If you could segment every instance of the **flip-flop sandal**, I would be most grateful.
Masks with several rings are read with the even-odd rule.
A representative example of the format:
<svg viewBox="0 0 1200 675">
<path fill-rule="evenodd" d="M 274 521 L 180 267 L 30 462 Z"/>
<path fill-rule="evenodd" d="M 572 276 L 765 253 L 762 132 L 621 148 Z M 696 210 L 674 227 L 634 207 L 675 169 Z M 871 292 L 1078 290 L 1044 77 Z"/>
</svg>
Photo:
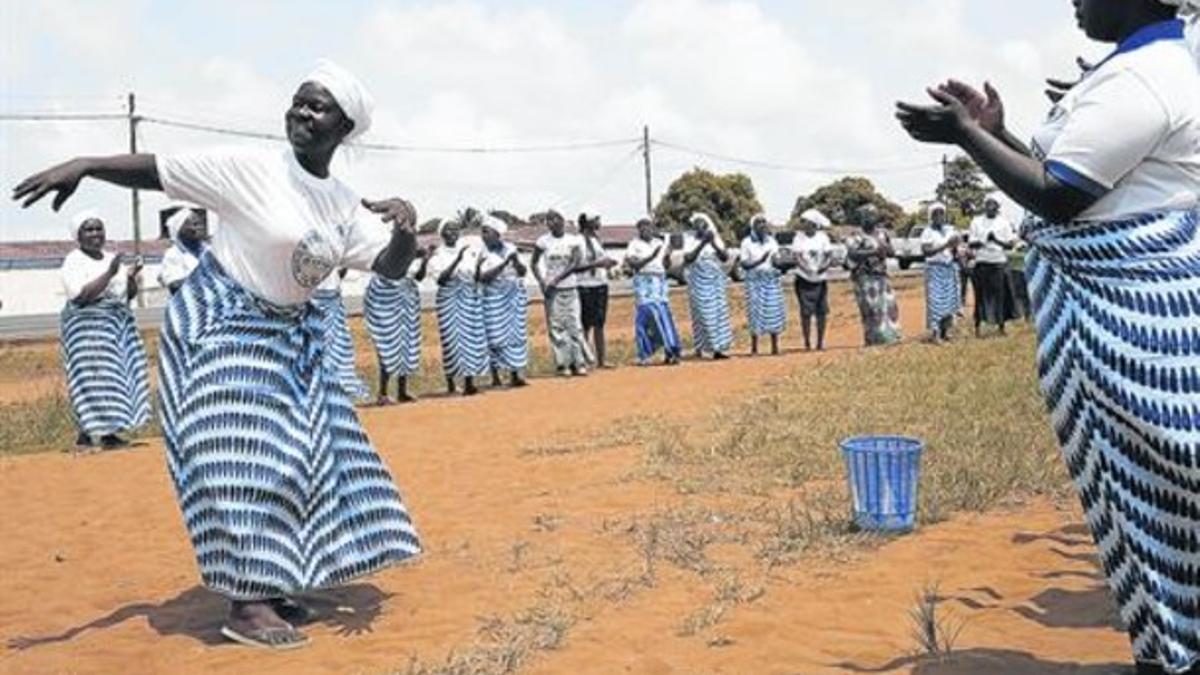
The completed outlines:
<svg viewBox="0 0 1200 675">
<path fill-rule="evenodd" d="M 295 601 L 288 599 L 277 599 L 270 602 L 272 608 L 280 618 L 295 626 L 305 625 L 316 621 L 318 617 L 318 613 L 309 607 Z"/>
<path fill-rule="evenodd" d="M 277 627 L 260 629 L 250 632 L 244 632 L 238 631 L 227 625 L 221 628 L 220 632 L 225 638 L 242 645 L 256 648 L 283 651 L 302 648 L 309 644 L 309 638 L 292 627 L 286 628 Z M 298 636 L 299 640 L 283 641 L 276 641 L 271 638 L 275 636 L 288 636 L 290 635 Z"/>
</svg>

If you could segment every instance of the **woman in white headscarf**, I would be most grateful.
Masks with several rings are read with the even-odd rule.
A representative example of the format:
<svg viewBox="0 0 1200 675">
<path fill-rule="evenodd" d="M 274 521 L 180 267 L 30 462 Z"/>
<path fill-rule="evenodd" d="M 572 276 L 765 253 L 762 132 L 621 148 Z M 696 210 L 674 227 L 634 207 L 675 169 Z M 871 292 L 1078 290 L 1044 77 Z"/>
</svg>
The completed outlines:
<svg viewBox="0 0 1200 675">
<path fill-rule="evenodd" d="M 529 268 L 520 260 L 517 247 L 503 239 L 509 228 L 504 221 L 489 214 L 484 219 L 482 230 L 483 247 L 476 266 L 477 281 L 482 287 L 486 334 L 494 386 L 501 386 L 500 370 L 508 371 L 512 387 L 524 387 L 527 383 L 523 376 L 528 366 L 528 297 L 524 280 Z"/>
<path fill-rule="evenodd" d="M 1088 37 L 1117 47 L 1059 100 L 1028 148 L 1007 131 L 1000 96 L 988 85 L 983 93 L 954 80 L 930 89 L 936 105 L 898 104 L 897 117 L 916 141 L 959 145 L 998 187 L 1031 212 L 1022 232 L 1030 247 L 1026 268 L 1038 332 L 1038 371 L 1066 463 L 1079 492 L 1119 614 L 1130 634 L 1138 673 L 1187 673 L 1200 671 L 1200 479 L 1200 271 L 1200 76 L 1176 10 L 1195 2 L 1148 0 L 1075 0 L 1077 21 Z"/>
<path fill-rule="evenodd" d="M 715 360 L 727 359 L 734 340 L 728 297 L 728 275 L 724 266 L 731 256 L 713 220 L 706 214 L 697 212 L 691 216 L 682 243 L 684 273 L 687 282 L 694 348 L 698 355 L 711 354 Z"/>
<path fill-rule="evenodd" d="M 79 431 L 76 446 L 86 448 L 98 443 L 105 449 L 129 444 L 117 434 L 133 431 L 145 423 L 150 415 L 147 355 L 128 302 L 137 295 L 140 261 L 130 262 L 120 255 L 104 250 L 106 235 L 104 221 L 94 211 L 84 211 L 72 219 L 71 234 L 80 247 L 66 255 L 61 271 L 67 300 L 61 315 L 62 351 L 72 411 Z"/>
<path fill-rule="evenodd" d="M 828 273 L 834 261 L 833 243 L 826 232 L 832 224 L 820 210 L 808 209 L 799 216 L 802 227 L 791 244 L 795 267 L 794 287 L 800 310 L 802 329 L 806 351 L 812 349 L 811 334 L 812 323 L 815 317 L 817 329 L 816 347 L 819 352 L 824 350 L 827 320 L 830 309 L 828 297 Z"/>
<path fill-rule="evenodd" d="M 461 236 L 461 224 L 451 220 L 440 223 L 438 230 L 442 243 L 430 257 L 428 273 L 437 284 L 436 309 L 442 353 L 442 364 L 448 392 L 452 394 L 457 393 L 457 379 L 463 379 L 463 394 L 470 397 L 478 394 L 477 378 L 485 376 L 490 371 L 490 364 L 483 301 L 477 277 L 477 267 L 480 251 Z"/>
<path fill-rule="evenodd" d="M 164 254 L 158 279 L 161 286 L 167 289 L 170 294 L 174 294 L 190 274 L 199 266 L 200 258 L 208 244 L 207 221 L 204 212 L 187 205 L 181 205 L 167 218 L 167 228 L 174 244 Z"/>
<path fill-rule="evenodd" d="M 928 208 L 930 223 L 922 232 L 920 241 L 925 267 L 925 294 L 926 324 L 931 342 L 938 343 L 947 340 L 960 307 L 959 270 L 954 254 L 961 240 L 959 233 L 949 222 L 947 209 L 944 204 L 934 203 Z"/>
<path fill-rule="evenodd" d="M 411 263 L 405 276 L 399 280 L 374 273 L 368 284 L 363 302 L 365 324 L 375 346 L 379 371 L 379 388 L 377 406 L 389 406 L 398 402 L 413 403 L 417 398 L 408 390 L 409 379 L 421 369 L 422 334 L 421 299 L 419 284 L 426 278 L 428 262 L 433 251 L 432 247 L 418 251 L 418 257 Z M 391 399 L 388 393 L 393 376 L 397 382 L 397 399 Z"/>
<path fill-rule="evenodd" d="M 271 649 L 296 648 L 308 640 L 293 624 L 305 615 L 293 597 L 309 590 L 339 585 L 411 558 L 420 551 L 419 541 L 389 471 L 371 446 L 326 354 L 323 315 L 311 302 L 315 290 L 336 268 L 345 267 L 401 278 L 416 251 L 414 208 L 402 199 L 367 201 L 329 172 L 334 153 L 370 128 L 373 101 L 356 77 L 324 61 L 297 88 L 285 117 L 289 147 L 281 151 L 249 147 L 164 155 L 142 154 L 78 158 L 29 177 L 13 189 L 13 197 L 28 206 L 53 192 L 55 210 L 67 200 L 86 176 L 129 188 L 160 190 L 218 214 L 222 223 L 208 252 L 170 301 L 160 340 L 160 403 L 168 463 L 205 585 L 232 602 L 222 633 L 236 642 Z"/>
<path fill-rule="evenodd" d="M 786 326 L 786 306 L 781 285 L 780 246 L 771 232 L 771 225 L 763 215 L 759 214 L 751 218 L 748 224 L 749 233 L 742 242 L 740 252 L 740 264 L 745 276 L 746 303 L 751 341 L 751 355 L 758 355 L 759 337 L 766 335 L 770 337 L 772 355 L 779 355 L 779 338 Z"/>
</svg>

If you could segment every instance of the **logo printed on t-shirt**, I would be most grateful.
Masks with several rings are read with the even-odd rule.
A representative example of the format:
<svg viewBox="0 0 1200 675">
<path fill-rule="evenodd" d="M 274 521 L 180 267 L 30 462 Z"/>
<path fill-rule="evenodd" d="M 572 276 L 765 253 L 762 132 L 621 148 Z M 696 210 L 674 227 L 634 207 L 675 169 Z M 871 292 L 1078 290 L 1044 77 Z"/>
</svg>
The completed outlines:
<svg viewBox="0 0 1200 675">
<path fill-rule="evenodd" d="M 326 240 L 315 230 L 310 230 L 301 240 L 293 252 L 291 260 L 291 267 L 292 275 L 297 284 L 306 289 L 312 289 L 319 285 L 332 271 L 335 265 L 335 252 L 331 243 Z"/>
</svg>

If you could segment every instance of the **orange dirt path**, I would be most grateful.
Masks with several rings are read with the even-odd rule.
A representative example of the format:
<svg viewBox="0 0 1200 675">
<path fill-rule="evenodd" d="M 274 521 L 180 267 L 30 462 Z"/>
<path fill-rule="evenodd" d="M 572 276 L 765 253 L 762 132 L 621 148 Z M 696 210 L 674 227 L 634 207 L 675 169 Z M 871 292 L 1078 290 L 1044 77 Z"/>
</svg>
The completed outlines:
<svg viewBox="0 0 1200 675">
<path fill-rule="evenodd" d="M 547 586 L 589 588 L 628 579 L 640 573 L 637 551 L 614 527 L 657 510 L 711 498 L 679 495 L 671 486 L 641 476 L 643 448 L 619 446 L 565 454 L 530 453 L 541 443 L 599 438 L 633 416 L 659 416 L 676 421 L 699 419 L 770 381 L 859 345 L 858 323 L 842 320 L 831 326 L 830 353 L 688 364 L 678 369 L 628 367 L 574 380 L 539 380 L 526 390 L 490 393 L 477 399 L 431 399 L 410 407 L 362 410 L 363 424 L 399 482 L 426 546 L 423 559 L 319 597 L 327 620 L 307 629 L 314 644 L 294 653 L 270 654 L 226 644 L 218 635 L 224 602 L 201 588 L 157 441 L 125 452 L 79 458 L 46 454 L 0 459 L 0 639 L 17 642 L 0 653 L 0 673 L 346 673 L 403 672 L 413 658 L 433 665 L 476 641 L 481 617 L 507 617 L 535 605 Z M 680 621 L 706 603 L 711 591 L 694 583 L 694 577 L 663 567 L 655 584 L 611 601 L 584 607 L 560 650 L 539 653 L 527 667 L 531 673 L 741 673 L 886 672 L 1102 673 L 1128 659 L 1126 639 L 1111 627 L 1110 605 L 1096 577 L 1091 546 L 1075 512 L 1039 502 L 1008 512 L 958 518 L 844 562 L 802 564 L 765 578 L 762 598 L 733 608 L 713 630 L 723 639 L 713 647 L 701 636 L 679 637 Z M 923 583 L 940 579 L 951 615 L 967 619 L 957 660 L 934 666 L 904 660 L 913 645 L 906 613 Z M 900 299 L 909 336 L 923 323 L 919 293 L 910 290 Z"/>
</svg>

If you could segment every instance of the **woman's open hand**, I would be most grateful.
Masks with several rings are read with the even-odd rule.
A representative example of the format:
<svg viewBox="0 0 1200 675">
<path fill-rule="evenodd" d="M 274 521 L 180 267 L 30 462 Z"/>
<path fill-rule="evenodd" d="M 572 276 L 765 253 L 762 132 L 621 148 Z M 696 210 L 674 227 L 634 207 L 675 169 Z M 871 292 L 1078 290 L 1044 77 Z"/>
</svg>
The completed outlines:
<svg viewBox="0 0 1200 675">
<path fill-rule="evenodd" d="M 938 89 L 931 88 L 926 91 L 938 104 L 925 106 L 898 101 L 896 116 L 908 134 L 915 140 L 926 143 L 957 144 L 967 126 L 979 123 L 973 119 L 966 105 L 950 94 Z"/>
<path fill-rule="evenodd" d="M 408 229 L 416 228 L 417 220 L 417 212 L 409 201 L 399 198 L 390 198 L 378 201 L 362 199 L 363 207 L 380 216 L 383 221 L 392 225 L 397 228 Z"/>
<path fill-rule="evenodd" d="M 15 200 L 24 200 L 21 208 L 27 208 L 35 203 L 51 192 L 55 191 L 56 195 L 52 202 L 52 209 L 57 212 L 76 190 L 81 180 L 87 173 L 87 162 L 82 159 L 73 159 L 50 168 L 29 177 L 13 188 L 11 198 Z"/>
<path fill-rule="evenodd" d="M 998 91 L 988 82 L 984 83 L 982 92 L 967 84 L 958 80 L 951 79 L 938 87 L 938 91 L 951 96 L 964 105 L 972 119 L 978 123 L 984 129 L 993 135 L 999 135 L 1005 131 L 1005 109 Z"/>
</svg>

